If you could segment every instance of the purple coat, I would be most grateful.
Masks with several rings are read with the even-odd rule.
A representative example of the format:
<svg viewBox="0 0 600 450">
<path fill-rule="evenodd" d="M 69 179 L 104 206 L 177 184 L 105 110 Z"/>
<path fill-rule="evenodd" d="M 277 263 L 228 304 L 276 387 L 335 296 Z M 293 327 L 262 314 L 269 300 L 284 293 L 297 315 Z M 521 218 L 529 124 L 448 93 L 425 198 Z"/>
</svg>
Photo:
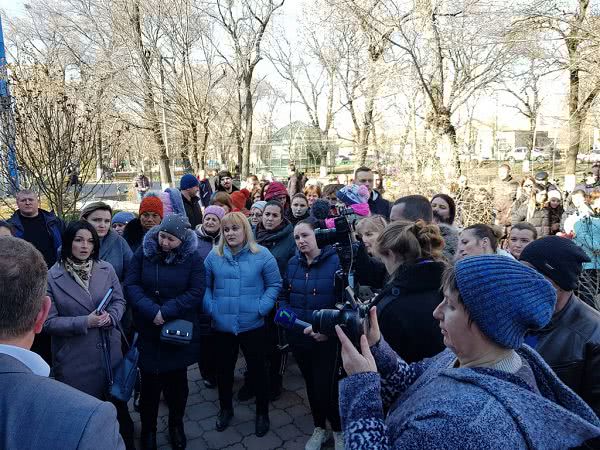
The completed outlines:
<svg viewBox="0 0 600 450">
<path fill-rule="evenodd" d="M 52 337 L 52 372 L 56 379 L 95 397 L 105 399 L 108 383 L 108 379 L 102 344 L 101 329 L 87 327 L 87 316 L 94 311 L 105 295 L 109 288 L 113 287 L 113 293 L 106 310 L 111 316 L 114 323 L 120 321 L 126 306 L 120 282 L 113 268 L 109 263 L 100 260 L 93 264 L 88 293 L 67 272 L 61 263 L 57 262 L 50 270 L 48 276 L 48 295 L 53 303 L 43 329 Z M 120 331 L 111 327 L 103 329 L 109 338 L 111 363 L 113 370 L 122 359 Z"/>
</svg>

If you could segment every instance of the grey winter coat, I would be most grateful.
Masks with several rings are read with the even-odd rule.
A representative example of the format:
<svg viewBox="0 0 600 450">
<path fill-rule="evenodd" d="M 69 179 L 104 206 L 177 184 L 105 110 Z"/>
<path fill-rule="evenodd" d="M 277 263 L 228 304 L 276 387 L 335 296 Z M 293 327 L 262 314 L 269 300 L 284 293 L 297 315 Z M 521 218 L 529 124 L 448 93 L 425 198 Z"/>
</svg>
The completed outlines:
<svg viewBox="0 0 600 450">
<path fill-rule="evenodd" d="M 125 307 L 121 285 L 111 264 L 101 260 L 93 263 L 88 293 L 70 276 L 59 261 L 48 272 L 48 295 L 53 303 L 43 329 L 52 337 L 53 374 L 56 379 L 99 399 L 104 399 L 108 385 L 108 381 L 102 343 L 102 333 L 105 333 L 109 340 L 111 365 L 113 370 L 122 359 L 121 346 L 121 335 L 115 327 L 99 328 L 88 328 L 87 316 L 94 311 L 110 287 L 114 289 L 106 311 L 110 314 L 113 324 L 121 320 Z"/>
<path fill-rule="evenodd" d="M 125 270 L 128 266 L 133 254 L 127 242 L 113 230 L 109 230 L 109 233 L 101 240 L 100 253 L 100 259 L 109 263 L 112 265 L 115 272 L 120 281 L 123 282 L 125 277 Z"/>
</svg>

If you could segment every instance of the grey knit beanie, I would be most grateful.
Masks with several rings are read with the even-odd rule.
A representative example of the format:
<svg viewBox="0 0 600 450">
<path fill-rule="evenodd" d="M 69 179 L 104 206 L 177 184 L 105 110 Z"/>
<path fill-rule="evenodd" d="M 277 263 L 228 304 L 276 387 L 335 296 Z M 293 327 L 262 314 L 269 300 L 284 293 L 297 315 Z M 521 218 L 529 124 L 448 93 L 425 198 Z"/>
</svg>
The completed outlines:
<svg viewBox="0 0 600 450">
<path fill-rule="evenodd" d="M 159 230 L 170 234 L 176 237 L 181 240 L 184 240 L 186 236 L 186 232 L 191 226 L 187 217 L 177 214 L 171 214 L 164 218 L 159 226 Z"/>
</svg>

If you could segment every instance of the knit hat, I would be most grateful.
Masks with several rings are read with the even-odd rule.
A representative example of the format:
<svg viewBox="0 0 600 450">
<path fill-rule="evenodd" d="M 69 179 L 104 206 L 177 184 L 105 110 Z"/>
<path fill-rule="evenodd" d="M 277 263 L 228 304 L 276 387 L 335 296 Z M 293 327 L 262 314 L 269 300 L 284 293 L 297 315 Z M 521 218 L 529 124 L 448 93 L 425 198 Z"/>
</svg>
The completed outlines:
<svg viewBox="0 0 600 450">
<path fill-rule="evenodd" d="M 536 268 L 536 270 L 550 279 L 554 282 L 562 289 L 566 291 L 572 291 L 578 286 L 578 279 L 582 271 L 582 263 L 591 261 L 584 250 L 569 239 L 557 236 L 546 236 L 527 245 L 520 255 L 520 260 L 527 262 Z"/>
<path fill-rule="evenodd" d="M 184 175 L 183 175 L 180 181 L 180 190 L 184 190 L 192 188 L 196 186 L 199 186 L 199 182 L 197 178 L 192 174 L 186 174 Z"/>
<path fill-rule="evenodd" d="M 88 216 L 95 211 L 100 210 L 105 210 L 109 211 L 112 216 L 112 209 L 109 205 L 105 203 L 100 201 L 95 201 L 97 202 L 92 202 L 83 207 L 80 213 L 80 219 L 84 219 L 83 218 Z"/>
<path fill-rule="evenodd" d="M 516 349 L 520 347 L 528 330 L 539 329 L 546 325 L 551 319 L 556 301 L 556 293 L 553 287 L 541 274 L 512 258 L 495 255 L 482 255 L 463 258 L 455 265 L 456 282 L 465 306 L 471 318 L 489 339 L 506 348 Z"/>
<path fill-rule="evenodd" d="M 563 197 L 558 189 L 550 189 L 547 194 L 549 200 L 550 199 L 555 198 L 560 199 Z"/>
<path fill-rule="evenodd" d="M 140 216 L 146 212 L 152 212 L 158 214 L 162 219 L 163 215 L 163 203 L 157 195 L 153 193 L 149 193 L 144 196 L 140 204 L 139 211 Z"/>
<path fill-rule="evenodd" d="M 205 217 L 210 214 L 214 215 L 220 219 L 218 220 L 221 220 L 225 214 L 225 210 L 221 207 L 216 205 L 212 205 L 207 207 L 204 211 L 204 217 Z"/>
<path fill-rule="evenodd" d="M 264 200 L 268 201 L 276 197 L 284 195 L 288 195 L 287 189 L 282 183 L 274 181 L 269 184 L 266 192 L 264 195 Z"/>
<path fill-rule="evenodd" d="M 125 211 L 120 211 L 113 216 L 112 220 L 112 224 L 118 223 L 121 224 L 126 224 L 128 223 L 136 217 L 133 213 Z"/>
<path fill-rule="evenodd" d="M 261 209 L 259 210 L 264 211 L 265 208 L 267 203 L 268 202 L 260 200 L 262 201 L 256 201 L 253 205 L 252 203 L 251 209 L 256 208 Z"/>
<path fill-rule="evenodd" d="M 241 210 L 245 208 L 246 203 L 247 199 L 243 192 L 235 191 L 230 195 L 231 201 L 235 209 Z"/>
<path fill-rule="evenodd" d="M 365 185 L 359 185 L 354 184 L 345 186 L 338 191 L 336 195 L 338 199 L 348 206 L 355 204 L 367 203 L 370 195 L 368 189 Z"/>
<path fill-rule="evenodd" d="M 245 188 L 241 189 L 238 191 L 244 195 L 246 200 L 248 200 L 249 199 L 251 194 L 249 190 Z"/>
<path fill-rule="evenodd" d="M 167 216 L 166 216 L 159 226 L 159 231 L 165 232 L 170 234 L 176 237 L 181 240 L 185 240 L 186 232 L 190 227 L 190 223 L 186 216 L 178 214 L 172 214 Z"/>
</svg>

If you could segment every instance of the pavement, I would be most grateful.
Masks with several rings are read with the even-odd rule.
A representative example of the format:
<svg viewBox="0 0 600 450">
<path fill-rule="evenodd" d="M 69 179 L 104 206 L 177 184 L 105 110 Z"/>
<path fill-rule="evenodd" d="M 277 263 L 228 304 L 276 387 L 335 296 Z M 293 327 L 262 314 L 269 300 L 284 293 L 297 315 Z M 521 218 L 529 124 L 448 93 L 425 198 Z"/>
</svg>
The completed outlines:
<svg viewBox="0 0 600 450">
<path fill-rule="evenodd" d="M 296 364 L 290 354 L 283 383 L 284 389 L 282 396 L 270 404 L 270 431 L 262 438 L 255 437 L 255 407 L 254 400 L 241 403 L 237 401 L 236 395 L 243 382 L 243 357 L 239 358 L 234 381 L 234 417 L 229 427 L 223 432 L 217 432 L 214 428 L 219 407 L 217 390 L 205 388 L 196 365 L 190 366 L 188 374 L 189 393 L 184 424 L 189 450 L 223 449 L 234 450 L 269 450 L 274 449 L 303 450 L 306 442 L 312 433 L 314 427 L 306 395 L 304 381 Z M 168 433 L 168 408 L 162 400 L 159 410 L 157 441 L 159 449 L 170 449 Z M 139 438 L 141 428 L 139 414 L 130 409 L 135 428 L 136 437 Z M 323 449 L 333 449 L 333 441 L 329 441 Z M 135 445 L 140 449 L 138 440 Z"/>
</svg>

